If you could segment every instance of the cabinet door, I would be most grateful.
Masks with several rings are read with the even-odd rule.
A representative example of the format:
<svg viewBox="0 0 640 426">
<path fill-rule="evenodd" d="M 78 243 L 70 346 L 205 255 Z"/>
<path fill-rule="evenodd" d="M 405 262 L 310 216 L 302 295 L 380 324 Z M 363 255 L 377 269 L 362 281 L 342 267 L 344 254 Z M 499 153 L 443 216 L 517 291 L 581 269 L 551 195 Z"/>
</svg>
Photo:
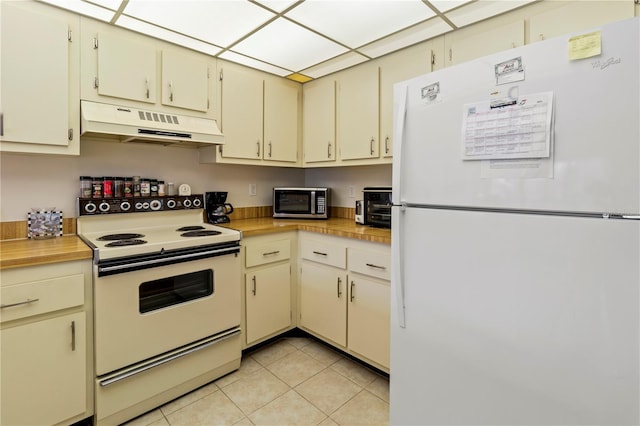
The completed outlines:
<svg viewBox="0 0 640 426">
<path fill-rule="evenodd" d="M 132 35 L 126 36 L 103 32 L 97 35 L 98 64 L 97 89 L 99 95 L 133 100 L 150 103 L 156 103 L 157 64 L 156 59 L 156 50 L 150 45 L 138 42 Z M 83 42 L 88 43 L 89 39 Z"/>
<path fill-rule="evenodd" d="M 199 111 L 207 112 L 208 108 L 208 98 L 209 72 L 207 62 L 191 53 L 163 50 L 162 55 L 162 104 Z"/>
<path fill-rule="evenodd" d="M 473 26 L 465 30 L 454 31 L 445 35 L 445 48 L 447 53 L 446 62 L 448 66 L 457 64 L 498 52 L 524 45 L 524 20 L 517 20 L 517 21 L 494 28 L 488 31 L 478 32 Z"/>
<path fill-rule="evenodd" d="M 309 330 L 342 346 L 346 346 L 346 288 L 347 284 L 345 272 L 335 268 L 327 267 L 309 262 L 303 262 L 300 279 L 301 303 L 300 309 L 301 315 L 301 325 Z"/>
<path fill-rule="evenodd" d="M 4 425 L 34 425 L 55 424 L 85 412 L 87 380 L 86 375 L 86 320 L 84 311 L 51 319 L 6 329 L 0 331 L 2 344 L 1 383 L 1 416 L 0 423 Z"/>
<path fill-rule="evenodd" d="M 266 80 L 264 90 L 264 136 L 263 159 L 272 161 L 291 162 L 296 162 L 298 158 L 298 126 L 299 122 L 298 111 L 300 88 L 298 83 L 285 81 Z"/>
<path fill-rule="evenodd" d="M 390 287 L 388 281 L 378 281 L 353 274 L 349 278 L 348 331 L 348 348 L 384 366 L 389 368 L 390 326 L 390 318 L 389 314 L 390 304 Z"/>
<path fill-rule="evenodd" d="M 326 77 L 303 84 L 303 150 L 305 163 L 335 162 L 335 81 Z"/>
<path fill-rule="evenodd" d="M 79 92 L 77 83 L 79 68 L 79 17 L 42 5 L 29 2 L 0 2 L 0 47 L 2 54 L 0 69 L 0 144 L 1 151 L 79 154 Z"/>
<path fill-rule="evenodd" d="M 263 99 L 263 78 L 258 72 L 226 64 L 221 73 L 222 83 L 222 121 L 221 125 L 225 138 L 225 143 L 222 147 L 222 158 L 258 159 L 262 159 Z"/>
<path fill-rule="evenodd" d="M 339 146 L 340 160 L 368 159 L 379 157 L 379 131 L 378 127 L 379 107 L 379 68 L 374 64 L 365 64 L 342 73 L 338 79 L 337 126 L 337 138 Z"/>
<path fill-rule="evenodd" d="M 290 263 L 283 264 L 251 272 L 247 272 L 245 278 L 246 300 L 246 339 L 248 344 L 291 326 L 291 282 Z"/>
</svg>

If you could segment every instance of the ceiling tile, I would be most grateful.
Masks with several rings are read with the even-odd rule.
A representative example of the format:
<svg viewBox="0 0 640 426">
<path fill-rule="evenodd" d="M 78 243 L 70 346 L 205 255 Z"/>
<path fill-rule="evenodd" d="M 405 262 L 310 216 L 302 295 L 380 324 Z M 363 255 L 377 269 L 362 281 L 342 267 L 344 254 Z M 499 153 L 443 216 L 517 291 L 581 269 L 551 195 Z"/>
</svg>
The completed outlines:
<svg viewBox="0 0 640 426">
<path fill-rule="evenodd" d="M 462 27 L 484 19 L 492 17 L 535 1 L 536 0 L 513 0 L 507 1 L 485 0 L 479 0 L 454 10 L 446 14 L 446 17 L 458 27 Z"/>
<path fill-rule="evenodd" d="M 435 7 L 441 12 L 445 12 L 462 5 L 470 2 L 473 0 L 431 0 L 427 2 Z"/>
<path fill-rule="evenodd" d="M 295 3 L 298 0 L 256 0 L 255 2 L 263 5 L 274 11 L 279 13 Z"/>
<path fill-rule="evenodd" d="M 40 0 L 46 3 L 65 9 L 75 12 L 82 15 L 91 17 L 106 22 L 110 21 L 114 15 L 114 11 L 105 9 L 105 8 L 91 4 L 78 0 Z"/>
<path fill-rule="evenodd" d="M 435 17 L 423 23 L 414 26 L 400 32 L 367 45 L 356 50 L 370 57 L 375 58 L 395 51 L 418 43 L 448 32 L 452 30 L 452 27 L 442 19 Z"/>
<path fill-rule="evenodd" d="M 242 54 L 270 63 L 275 64 L 293 71 L 298 71 L 343 53 L 348 49 L 301 27 L 283 18 L 279 18 L 234 46 L 233 50 Z"/>
<path fill-rule="evenodd" d="M 354 52 L 350 52 L 301 71 L 300 73 L 314 78 L 318 78 L 331 73 L 356 65 L 364 62 L 368 60 L 368 58 L 360 54 Z"/>
<path fill-rule="evenodd" d="M 244 65 L 267 72 L 284 77 L 292 73 L 290 70 L 286 70 L 273 65 L 268 64 L 258 60 L 250 58 L 240 54 L 230 51 L 226 51 L 219 55 L 219 59 L 220 58 L 236 63 Z"/>
<path fill-rule="evenodd" d="M 208 1 L 186 0 L 167 0 L 163 1 L 151 0 L 130 0 L 123 13 L 146 21 L 223 47 L 227 47 L 257 27 L 263 24 L 276 15 L 256 5 L 246 1 Z"/>
<path fill-rule="evenodd" d="M 88 2 L 93 3 L 112 10 L 114 11 L 118 10 L 121 5 L 123 1 L 121 0 L 87 0 Z"/>
<path fill-rule="evenodd" d="M 302 24 L 352 48 L 358 47 L 396 31 L 434 16 L 434 12 L 420 0 L 383 1 L 379 0 L 362 1 L 354 0 L 327 0 L 325 1 L 306 1 L 288 12 L 286 16 Z"/>
</svg>

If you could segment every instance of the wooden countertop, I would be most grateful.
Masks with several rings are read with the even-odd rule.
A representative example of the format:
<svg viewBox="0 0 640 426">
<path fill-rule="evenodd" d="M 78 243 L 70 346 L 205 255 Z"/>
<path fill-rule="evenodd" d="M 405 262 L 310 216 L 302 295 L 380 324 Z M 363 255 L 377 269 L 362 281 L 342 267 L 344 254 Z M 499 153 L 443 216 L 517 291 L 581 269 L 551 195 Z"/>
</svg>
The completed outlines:
<svg viewBox="0 0 640 426">
<path fill-rule="evenodd" d="M 227 224 L 223 224 L 223 226 L 239 230 L 243 232 L 243 237 L 248 237 L 272 233 L 298 230 L 307 231 L 342 237 L 352 238 L 371 242 L 391 244 L 391 230 L 371 227 L 357 224 L 351 219 L 333 218 L 326 220 L 278 219 L 264 218 L 233 220 Z"/>
<path fill-rule="evenodd" d="M 0 241 L 0 269 L 30 266 L 67 261 L 88 259 L 92 259 L 92 250 L 79 238 L 75 235 L 68 235 L 49 239 L 38 240 L 24 239 Z"/>
</svg>

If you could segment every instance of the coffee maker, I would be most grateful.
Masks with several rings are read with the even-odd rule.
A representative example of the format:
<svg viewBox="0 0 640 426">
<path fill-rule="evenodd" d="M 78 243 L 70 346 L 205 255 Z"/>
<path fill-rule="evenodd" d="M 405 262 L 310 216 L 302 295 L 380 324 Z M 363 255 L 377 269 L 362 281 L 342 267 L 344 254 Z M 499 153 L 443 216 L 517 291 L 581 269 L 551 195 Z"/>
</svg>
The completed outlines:
<svg viewBox="0 0 640 426">
<path fill-rule="evenodd" d="M 205 192 L 206 212 L 208 222 L 213 224 L 226 223 L 230 222 L 228 215 L 232 213 L 234 209 L 232 205 L 226 202 L 228 192 Z"/>
</svg>

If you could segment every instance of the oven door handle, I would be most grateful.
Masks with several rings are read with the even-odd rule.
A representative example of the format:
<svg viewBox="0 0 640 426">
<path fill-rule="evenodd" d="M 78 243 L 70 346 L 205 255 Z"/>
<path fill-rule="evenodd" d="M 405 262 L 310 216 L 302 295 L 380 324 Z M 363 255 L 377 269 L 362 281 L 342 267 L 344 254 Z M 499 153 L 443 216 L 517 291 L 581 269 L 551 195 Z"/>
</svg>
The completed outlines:
<svg viewBox="0 0 640 426">
<path fill-rule="evenodd" d="M 129 262 L 112 265 L 108 265 L 98 266 L 98 272 L 99 276 L 115 274 L 122 272 L 127 272 L 135 270 L 168 265 L 182 262 L 235 253 L 239 253 L 239 246 L 229 247 L 183 254 L 179 254 L 168 257 L 164 257 L 144 260 L 133 260 Z"/>
<path fill-rule="evenodd" d="M 178 350 L 150 361 L 138 367 L 133 368 L 120 373 L 116 373 L 99 381 L 100 387 L 105 387 L 125 379 L 141 373 L 169 362 L 201 350 L 241 334 L 241 329 L 237 328 L 228 331 L 220 335 L 214 336 L 205 340 Z"/>
</svg>

